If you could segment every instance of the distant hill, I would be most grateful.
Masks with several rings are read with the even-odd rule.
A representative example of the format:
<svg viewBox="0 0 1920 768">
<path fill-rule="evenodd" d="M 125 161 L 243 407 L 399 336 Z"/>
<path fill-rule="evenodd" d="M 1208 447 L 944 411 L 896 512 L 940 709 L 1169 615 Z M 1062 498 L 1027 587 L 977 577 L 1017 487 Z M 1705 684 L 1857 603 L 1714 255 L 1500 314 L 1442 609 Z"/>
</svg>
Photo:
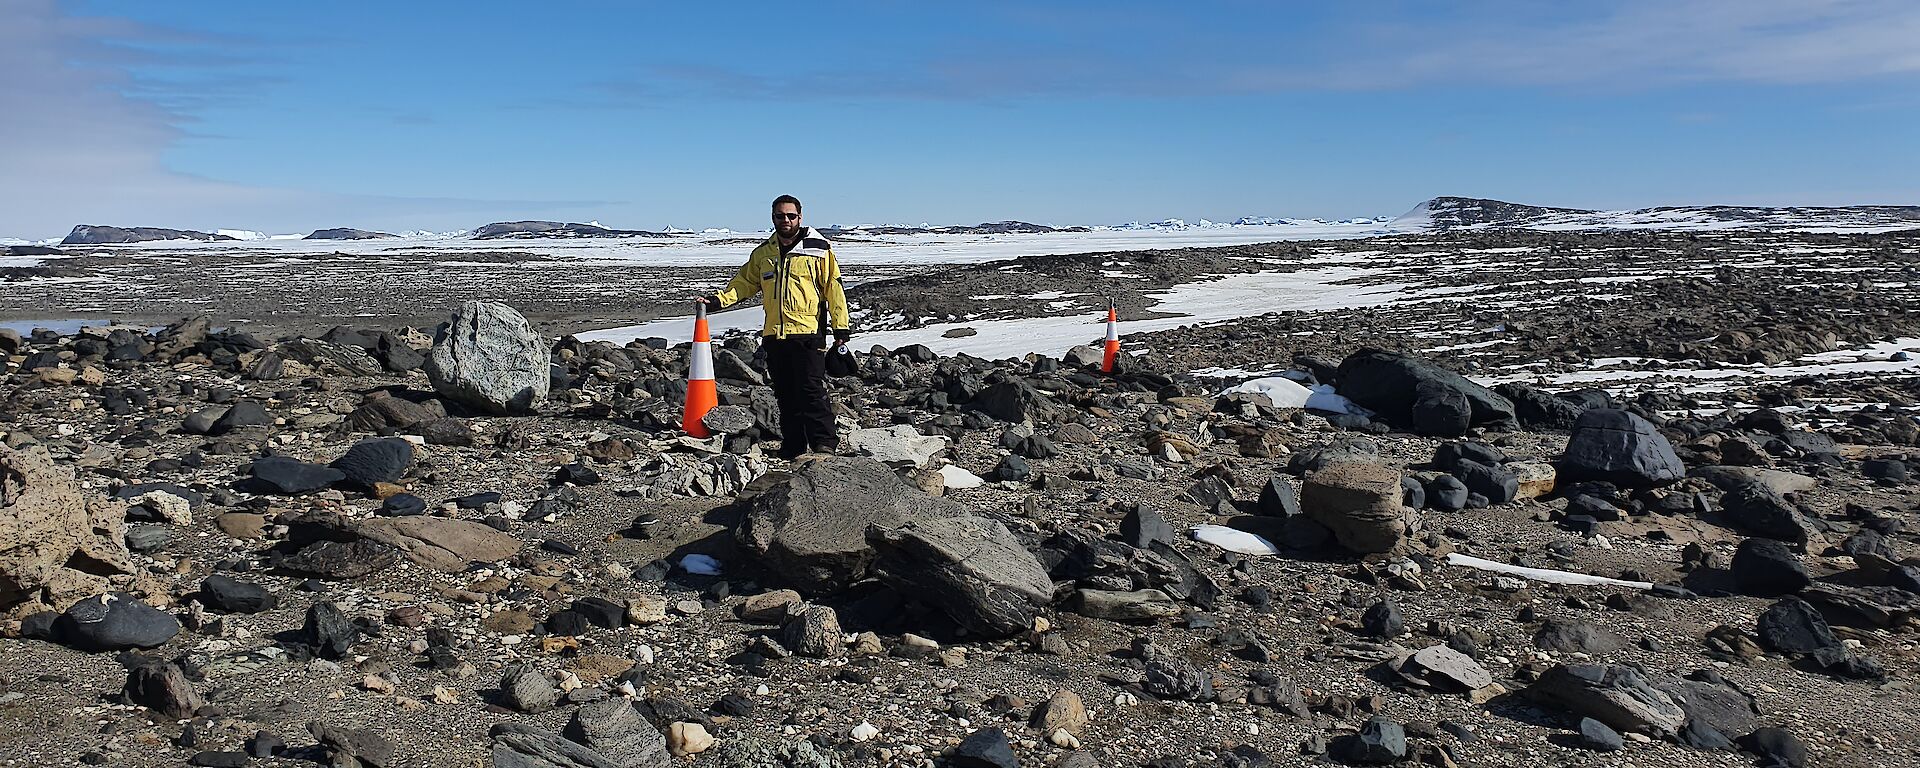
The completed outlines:
<svg viewBox="0 0 1920 768">
<path fill-rule="evenodd" d="M 151 241 L 178 240 L 213 241 L 237 241 L 238 238 L 225 235 L 195 231 L 160 228 L 138 227 L 127 228 L 95 225 L 77 225 L 60 243 L 64 245 L 83 245 L 120 244 Z"/>
<path fill-rule="evenodd" d="M 1920 227 L 1920 206 L 1904 206 L 1774 207 L 1707 205 L 1697 206 L 1664 206 L 1630 210 L 1606 211 L 1535 206 L 1488 199 L 1444 196 L 1425 201 L 1391 222 L 1390 227 L 1399 230 L 1501 228 L 1544 230 L 1669 229 L 1685 230 L 1754 229 L 1886 230 Z"/>
<path fill-rule="evenodd" d="M 318 229 L 303 239 L 312 240 L 358 240 L 392 238 L 398 237 L 388 233 L 347 228 Z"/>
<path fill-rule="evenodd" d="M 594 224 L 566 223 L 547 221 L 517 221 L 489 223 L 472 232 L 474 239 L 570 237 L 667 237 L 664 233 L 634 230 L 615 230 Z"/>
</svg>

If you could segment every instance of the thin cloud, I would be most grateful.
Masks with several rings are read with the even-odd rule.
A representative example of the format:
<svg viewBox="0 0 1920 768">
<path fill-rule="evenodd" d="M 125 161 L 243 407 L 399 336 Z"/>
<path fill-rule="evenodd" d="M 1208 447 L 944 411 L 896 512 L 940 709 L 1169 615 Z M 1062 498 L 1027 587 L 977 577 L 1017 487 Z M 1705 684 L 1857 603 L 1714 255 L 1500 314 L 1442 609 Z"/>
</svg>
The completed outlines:
<svg viewBox="0 0 1920 768">
<path fill-rule="evenodd" d="M 864 68 L 802 71 L 771 67 L 761 70 L 697 64 L 655 65 L 637 79 L 601 84 L 598 95 L 612 105 L 695 98 L 755 100 L 780 95 L 846 99 L 968 101 L 1074 96 L 1180 96 L 1410 88 L 1432 86 L 1598 87 L 1629 90 L 1713 83 L 1792 85 L 1847 82 L 1920 75 L 1920 4 L 1899 0 L 1635 0 L 1622 3 L 1541 5 L 1507 2 L 1454 5 L 1441 19 L 1372 6 L 1291 38 L 1280 32 L 1291 20 L 1271 6 L 1244 5 L 1228 14 L 1111 12 L 1064 15 L 1017 8 L 1000 11 L 997 21 L 1020 25 L 1022 42 L 926 39 L 895 61 L 867 62 Z"/>
<path fill-rule="evenodd" d="M 0 186 L 0 236 L 54 238 L 78 223 L 206 229 L 233 227 L 288 232 L 325 226 L 414 227 L 425 216 L 467 228 L 495 217 L 520 217 L 610 206 L 612 201 L 524 201 L 339 194 L 233 183 L 179 172 L 161 162 L 170 145 L 191 133 L 193 122 L 185 111 L 213 99 L 241 98 L 275 83 L 270 75 L 211 73 L 210 68 L 259 64 L 240 44 L 228 55 L 206 48 L 231 42 L 180 30 L 147 26 L 120 19 L 69 16 L 52 0 L 0 0 L 0 72 L 0 104 L 9 105 L 5 119 L 0 119 L 0 171 L 8 180 Z M 127 73 L 132 66 L 162 70 L 164 78 L 140 80 Z"/>
</svg>

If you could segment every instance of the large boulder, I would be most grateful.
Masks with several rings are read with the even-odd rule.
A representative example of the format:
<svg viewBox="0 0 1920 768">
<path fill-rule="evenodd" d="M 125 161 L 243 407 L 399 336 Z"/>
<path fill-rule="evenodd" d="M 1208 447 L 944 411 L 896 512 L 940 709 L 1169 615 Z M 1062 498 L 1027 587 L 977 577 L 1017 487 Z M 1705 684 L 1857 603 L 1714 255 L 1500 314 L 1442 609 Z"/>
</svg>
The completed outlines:
<svg viewBox="0 0 1920 768">
<path fill-rule="evenodd" d="M 1329 529 L 1342 547 L 1357 553 L 1389 552 L 1398 548 L 1404 543 L 1407 526 L 1403 510 L 1400 473 L 1392 468 L 1373 463 L 1350 461 L 1334 464 L 1307 476 L 1303 485 L 1300 503 L 1305 516 Z"/>
<path fill-rule="evenodd" d="M 101 652 L 158 647 L 174 637 L 181 628 L 179 621 L 172 615 L 141 602 L 134 596 L 122 593 L 108 593 L 74 603 L 53 623 L 53 635 L 59 642 L 82 651 Z"/>
<path fill-rule="evenodd" d="M 1524 695 L 1539 702 L 1559 707 L 1576 717 L 1590 717 L 1622 732 L 1642 733 L 1658 737 L 1670 736 L 1678 732 L 1686 720 L 1686 713 L 1668 694 L 1655 688 L 1632 667 L 1596 664 L 1555 666 L 1524 690 Z"/>
<path fill-rule="evenodd" d="M 913 520 L 966 515 L 964 506 L 934 497 L 906 484 L 885 465 L 868 458 L 832 457 L 805 463 L 786 478 L 768 481 L 767 489 L 755 496 L 734 535 L 743 547 L 759 556 L 760 562 L 777 577 L 803 591 L 816 594 L 836 592 L 868 576 L 876 553 L 868 540 L 870 528 L 893 529 Z"/>
<path fill-rule="evenodd" d="M 56 465 L 41 450 L 17 450 L 0 444 L 0 612 L 24 614 L 65 608 L 77 601 L 105 591 L 107 576 L 131 571 L 124 533 L 124 506 L 97 499 L 84 498 L 72 472 Z"/>
<path fill-rule="evenodd" d="M 1573 430 L 1557 474 L 1563 483 L 1597 480 L 1633 487 L 1651 487 L 1669 484 L 1685 476 L 1686 470 L 1669 441 L 1649 422 L 1635 414 L 1620 409 L 1598 408 L 1582 413 Z"/>
<path fill-rule="evenodd" d="M 1005 637 L 1031 628 L 1035 616 L 1051 599 L 1054 587 L 1046 569 L 1001 522 L 973 516 L 916 519 L 894 528 L 875 526 L 868 530 L 868 541 L 878 553 L 873 567 L 878 576 L 902 592 L 938 607 L 969 632 L 982 637 Z"/>
<path fill-rule="evenodd" d="M 436 391 L 445 397 L 480 412 L 494 414 L 527 414 L 549 391 L 551 369 L 547 344 L 518 312 L 503 304 L 468 300 L 437 330 L 425 368 Z"/>
<path fill-rule="evenodd" d="M 1517 426 L 1513 403 L 1503 396 L 1421 358 L 1372 348 L 1362 348 L 1344 360 L 1337 370 L 1337 393 L 1374 412 L 1377 420 L 1422 434 L 1449 437 L 1464 434 L 1471 426 L 1506 430 Z"/>
</svg>

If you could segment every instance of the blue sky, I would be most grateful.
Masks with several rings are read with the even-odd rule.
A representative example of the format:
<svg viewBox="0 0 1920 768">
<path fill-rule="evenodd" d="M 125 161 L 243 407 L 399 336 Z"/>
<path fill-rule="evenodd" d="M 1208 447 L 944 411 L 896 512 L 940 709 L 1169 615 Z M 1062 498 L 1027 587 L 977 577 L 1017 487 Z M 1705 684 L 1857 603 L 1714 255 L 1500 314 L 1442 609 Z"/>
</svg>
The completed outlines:
<svg viewBox="0 0 1920 768">
<path fill-rule="evenodd" d="M 783 192 L 804 198 L 810 224 L 1027 221 L 1082 225 L 1175 217 L 1394 215 L 1433 195 L 1480 196 L 1547 205 L 1614 209 L 1664 204 L 1920 204 L 1920 4 L 1902 1 L 1195 3 L 741 3 L 725 4 L 430 2 L 334 3 L 0 0 L 0 103 L 10 104 L 0 134 L 0 236 L 55 237 L 77 223 L 298 231 L 324 227 L 449 230 L 513 218 L 594 219 L 618 228 L 763 227 L 766 201 Z"/>
</svg>

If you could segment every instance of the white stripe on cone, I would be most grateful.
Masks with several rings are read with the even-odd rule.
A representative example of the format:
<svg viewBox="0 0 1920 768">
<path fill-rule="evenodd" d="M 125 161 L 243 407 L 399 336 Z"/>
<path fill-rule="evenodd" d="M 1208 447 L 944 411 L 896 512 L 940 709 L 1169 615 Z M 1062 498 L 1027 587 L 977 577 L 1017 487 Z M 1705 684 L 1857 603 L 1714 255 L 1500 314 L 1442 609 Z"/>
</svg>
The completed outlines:
<svg viewBox="0 0 1920 768">
<path fill-rule="evenodd" d="M 689 380 L 710 380 L 714 378 L 714 373 L 710 341 L 692 342 Z"/>
</svg>

